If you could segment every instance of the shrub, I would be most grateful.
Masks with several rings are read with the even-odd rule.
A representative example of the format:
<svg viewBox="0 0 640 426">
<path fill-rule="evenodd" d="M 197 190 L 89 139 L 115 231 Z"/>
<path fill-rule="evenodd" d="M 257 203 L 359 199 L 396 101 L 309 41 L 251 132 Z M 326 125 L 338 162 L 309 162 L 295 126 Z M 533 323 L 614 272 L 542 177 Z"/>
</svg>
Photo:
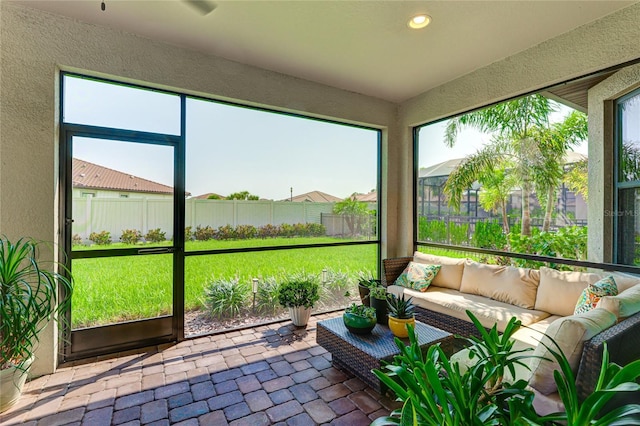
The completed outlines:
<svg viewBox="0 0 640 426">
<path fill-rule="evenodd" d="M 468 234 L 469 226 L 468 224 L 458 224 L 451 222 L 449 224 L 449 230 L 450 240 L 451 244 L 458 245 L 468 244 L 469 240 Z"/>
<path fill-rule="evenodd" d="M 219 318 L 230 318 L 238 315 L 246 309 L 249 294 L 251 293 L 251 289 L 248 283 L 242 283 L 237 279 L 221 279 L 212 281 L 205 290 L 205 305 L 211 316 Z"/>
<path fill-rule="evenodd" d="M 82 245 L 83 241 L 82 242 L 82 237 L 78 234 L 74 234 L 72 237 L 72 245 Z"/>
<path fill-rule="evenodd" d="M 268 277 L 259 283 L 256 298 L 256 311 L 261 314 L 273 316 L 283 312 L 283 311 L 278 301 L 278 290 L 279 284 L 275 277 Z"/>
<path fill-rule="evenodd" d="M 303 306 L 307 308 L 313 307 L 315 303 L 319 300 L 319 281 L 316 275 L 300 273 L 287 278 L 284 282 L 280 284 L 278 291 L 278 303 L 284 307 L 299 307 Z"/>
<path fill-rule="evenodd" d="M 447 242 L 447 231 L 446 226 L 444 221 L 436 220 L 428 220 L 421 216 L 419 219 L 419 230 L 418 239 L 424 241 L 443 242 Z"/>
<path fill-rule="evenodd" d="M 252 225 L 240 225 L 238 226 L 237 226 L 234 233 L 237 239 L 251 239 L 256 237 L 258 233 L 256 228 Z"/>
<path fill-rule="evenodd" d="M 190 241 L 193 240 L 194 236 L 194 234 L 193 230 L 191 226 L 189 226 L 185 228 L 185 239 L 186 241 Z"/>
<path fill-rule="evenodd" d="M 123 243 L 130 244 L 134 244 L 138 243 L 141 239 L 142 238 L 142 234 L 140 231 L 132 229 L 125 229 L 127 230 L 123 230 L 120 239 Z"/>
<path fill-rule="evenodd" d="M 532 228 L 532 236 L 527 236 L 512 232 L 509 235 L 511 250 L 518 253 L 534 254 L 543 256 L 556 257 L 571 259 L 586 259 L 587 243 L 587 227 L 570 226 L 570 227 L 561 228 L 556 232 L 543 232 L 536 228 Z M 539 262 L 513 258 L 513 260 L 516 265 L 523 267 L 539 268 L 540 266 L 544 266 L 544 262 Z M 551 263 L 548 267 L 559 269 L 564 269 L 571 270 L 570 266 Z"/>
<path fill-rule="evenodd" d="M 210 240 L 215 238 L 216 232 L 214 229 L 209 226 L 202 227 L 198 225 L 194 234 L 195 239 L 199 241 L 205 241 Z"/>
<path fill-rule="evenodd" d="M 504 249 L 507 245 L 507 238 L 503 231 L 502 226 L 496 221 L 490 221 L 486 222 L 476 222 L 474 233 L 472 239 L 472 243 L 474 247 L 492 249 Z"/>
<path fill-rule="evenodd" d="M 295 235 L 295 228 L 293 225 L 289 224 L 284 224 L 284 223 L 280 225 L 280 228 L 279 235 L 283 237 L 294 237 Z"/>
<path fill-rule="evenodd" d="M 308 235 L 316 237 L 321 236 L 325 236 L 326 234 L 326 228 L 323 224 L 317 223 L 308 223 L 307 225 L 308 231 Z"/>
<path fill-rule="evenodd" d="M 149 230 L 147 234 L 145 236 L 145 240 L 148 242 L 161 242 L 166 241 L 166 233 L 162 232 L 160 228 L 156 228 L 156 229 Z"/>
<path fill-rule="evenodd" d="M 271 224 L 267 224 L 258 228 L 257 235 L 258 237 L 263 238 L 273 238 L 278 236 L 280 231 L 279 227 L 275 226 Z"/>
<path fill-rule="evenodd" d="M 236 234 L 235 230 L 232 226 L 227 224 L 227 225 L 219 227 L 215 235 L 215 239 L 220 240 L 229 240 L 234 239 L 236 238 Z"/>
<path fill-rule="evenodd" d="M 89 240 L 98 245 L 107 245 L 111 244 L 111 240 L 110 233 L 109 231 L 103 231 L 99 233 L 93 232 L 89 235 Z"/>
</svg>

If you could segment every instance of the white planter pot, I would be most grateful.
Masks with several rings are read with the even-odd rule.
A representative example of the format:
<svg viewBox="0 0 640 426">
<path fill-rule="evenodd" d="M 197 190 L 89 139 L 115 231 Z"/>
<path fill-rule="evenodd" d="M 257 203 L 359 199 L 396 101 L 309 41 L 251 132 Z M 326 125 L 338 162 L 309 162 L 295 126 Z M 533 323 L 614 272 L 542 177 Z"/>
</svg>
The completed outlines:
<svg viewBox="0 0 640 426">
<path fill-rule="evenodd" d="M 33 360 L 29 360 L 23 368 L 22 370 L 15 367 L 10 367 L 0 371 L 0 413 L 4 412 L 16 404 L 20 397 L 30 369 Z"/>
<path fill-rule="evenodd" d="M 294 308 L 289 308 L 289 312 L 294 325 L 299 327 L 306 326 L 310 317 L 311 313 L 311 308 L 299 307 L 292 307 Z"/>
</svg>

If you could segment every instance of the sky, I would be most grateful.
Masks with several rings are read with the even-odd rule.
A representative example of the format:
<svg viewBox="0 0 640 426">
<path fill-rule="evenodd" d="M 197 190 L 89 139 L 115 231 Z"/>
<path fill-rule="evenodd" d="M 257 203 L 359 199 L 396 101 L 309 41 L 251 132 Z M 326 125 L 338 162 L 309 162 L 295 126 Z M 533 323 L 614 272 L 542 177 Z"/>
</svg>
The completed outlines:
<svg viewBox="0 0 640 426">
<path fill-rule="evenodd" d="M 187 102 L 186 151 L 186 190 L 195 196 L 207 193 L 215 193 L 225 196 L 234 192 L 247 191 L 262 198 L 279 200 L 289 198 L 293 190 L 293 196 L 317 190 L 345 199 L 354 192 L 367 193 L 377 187 L 377 169 L 378 131 L 274 113 L 190 98 Z M 65 83 L 65 107 L 64 120 L 69 122 L 179 135 L 179 97 L 170 95 L 67 77 Z M 172 149 L 167 147 L 83 139 L 78 138 L 73 144 L 73 157 L 172 186 Z"/>
<path fill-rule="evenodd" d="M 366 193 L 377 187 L 377 131 L 230 105 L 188 97 L 186 131 L 186 189 L 193 197 L 210 192 L 225 196 L 234 192 L 247 191 L 262 198 L 279 200 L 317 190 L 343 199 L 355 192 Z M 64 120 L 68 122 L 178 135 L 180 131 L 180 101 L 179 96 L 67 76 L 65 80 Z M 77 138 L 72 145 L 74 157 L 167 185 L 173 186 L 173 149 L 165 146 Z M 419 167 L 427 167 L 451 159 L 460 158 L 473 153 L 491 140 L 491 136 L 468 128 L 461 131 L 453 148 L 444 146 L 445 121 L 422 127 L 419 132 Z M 558 112 L 551 117 L 552 121 L 559 121 L 570 112 L 570 108 L 558 105 Z M 587 155 L 587 141 L 575 149 Z"/>
</svg>

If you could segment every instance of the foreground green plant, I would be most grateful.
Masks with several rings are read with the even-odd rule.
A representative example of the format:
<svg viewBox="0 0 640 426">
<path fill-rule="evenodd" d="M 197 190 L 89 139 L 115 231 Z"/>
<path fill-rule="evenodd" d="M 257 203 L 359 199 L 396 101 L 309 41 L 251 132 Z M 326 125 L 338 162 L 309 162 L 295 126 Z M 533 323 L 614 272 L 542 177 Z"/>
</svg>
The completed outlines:
<svg viewBox="0 0 640 426">
<path fill-rule="evenodd" d="M 467 367 L 449 359 L 439 345 L 431 346 L 425 355 L 420 348 L 413 327 L 409 327 L 409 345 L 405 345 L 400 339 L 395 339 L 400 352 L 384 370 L 373 371 L 383 384 L 394 392 L 403 405 L 389 416 L 376 419 L 371 426 L 390 425 L 530 425 L 561 425 L 574 426 L 597 425 L 640 425 L 640 404 L 630 404 L 602 414 L 604 407 L 618 393 L 640 390 L 640 385 L 634 382 L 640 377 L 640 359 L 622 367 L 610 362 L 606 344 L 598 381 L 595 390 L 583 401 L 579 400 L 574 376 L 568 361 L 562 352 L 548 348 L 560 366 L 560 371 L 554 371 L 554 377 L 565 411 L 545 416 L 538 416 L 533 408 L 534 393 L 526 388 L 527 382 L 521 379 L 511 383 L 505 379 L 507 370 L 515 376 L 515 366 L 524 365 L 525 351 L 514 351 L 512 335 L 521 324 L 514 318 L 508 323 L 503 334 L 499 334 L 495 326 L 488 332 L 471 313 L 466 312 L 480 333 L 480 338 L 469 338 L 469 357 L 476 362 Z"/>
<path fill-rule="evenodd" d="M 310 274 L 300 273 L 289 278 L 280 285 L 278 291 L 278 300 L 280 305 L 287 308 L 299 307 L 312 308 L 320 298 L 319 291 L 319 280 L 316 275 Z"/>
<path fill-rule="evenodd" d="M 47 325 L 48 321 L 56 317 L 64 321 L 63 314 L 69 306 L 73 289 L 72 280 L 64 275 L 44 268 L 65 268 L 54 262 L 42 262 L 39 255 L 40 243 L 27 239 L 20 239 L 14 243 L 3 236 L 0 240 L 0 370 L 13 366 L 23 369 L 32 357 L 34 349 L 39 340 L 39 333 Z M 64 296 L 59 298 L 59 289 Z"/>
<path fill-rule="evenodd" d="M 229 318 L 239 315 L 248 305 L 248 297 L 251 290 L 248 283 L 241 282 L 237 279 L 220 279 L 212 282 L 205 290 L 205 305 L 211 316 L 222 318 Z"/>
</svg>

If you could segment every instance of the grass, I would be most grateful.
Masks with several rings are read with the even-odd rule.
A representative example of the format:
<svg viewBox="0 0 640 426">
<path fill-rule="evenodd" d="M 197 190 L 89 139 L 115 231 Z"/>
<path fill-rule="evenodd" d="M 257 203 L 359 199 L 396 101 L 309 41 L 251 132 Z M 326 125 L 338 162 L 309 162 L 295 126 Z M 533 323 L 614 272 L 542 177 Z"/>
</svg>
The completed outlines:
<svg viewBox="0 0 640 426">
<path fill-rule="evenodd" d="M 172 309 L 172 254 L 146 256 L 132 256 L 73 260 L 72 271 L 75 282 L 75 288 L 72 305 L 72 321 L 75 328 L 142 318 L 148 318 L 170 313 Z M 238 278 L 250 283 L 252 278 L 263 279 L 270 276 L 279 276 L 304 271 L 308 273 L 321 274 L 323 268 L 347 273 L 355 279 L 358 271 L 374 271 L 377 260 L 377 245 L 346 246 L 259 252 L 188 256 L 185 261 L 185 310 L 201 309 L 205 285 L 217 278 Z M 259 240 L 219 241 L 196 241 L 187 243 L 187 251 L 205 250 L 234 247 L 253 247 L 261 245 L 288 245 L 325 242 L 335 242 L 336 239 L 324 238 L 290 238 Z M 119 243 L 108 247 L 132 247 Z"/>
</svg>

